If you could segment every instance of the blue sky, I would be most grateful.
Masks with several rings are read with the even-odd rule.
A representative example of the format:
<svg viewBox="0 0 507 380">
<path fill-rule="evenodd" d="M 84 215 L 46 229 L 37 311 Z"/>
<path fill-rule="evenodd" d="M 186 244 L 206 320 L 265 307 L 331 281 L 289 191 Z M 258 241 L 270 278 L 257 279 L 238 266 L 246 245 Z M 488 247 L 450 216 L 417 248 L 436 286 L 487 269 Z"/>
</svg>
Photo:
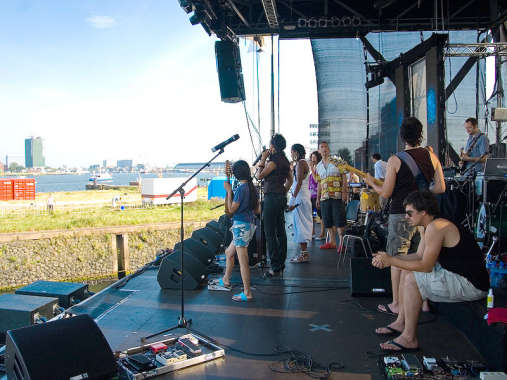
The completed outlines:
<svg viewBox="0 0 507 380">
<path fill-rule="evenodd" d="M 87 166 L 104 160 L 131 159 L 141 162 L 162 165 L 184 161 L 200 161 L 211 158 L 210 147 L 238 132 L 242 138 L 229 147 L 220 159 L 251 159 L 253 155 L 242 105 L 220 103 L 214 53 L 214 37 L 209 37 L 200 26 L 192 26 L 176 0 L 93 0 L 87 1 L 14 0 L 0 2 L 0 123 L 3 133 L 0 143 L 0 161 L 7 155 L 23 155 L 23 139 L 32 135 L 43 137 L 47 165 Z M 289 144 L 308 141 L 308 123 L 317 123 L 317 102 L 313 64 L 309 40 L 281 41 L 281 132 L 286 135 Z M 261 52 L 260 63 L 262 132 L 264 143 L 268 143 L 269 125 L 269 54 Z M 254 116 L 257 102 L 253 95 L 252 72 L 252 53 L 247 53 L 249 42 L 241 41 L 243 70 L 247 92 L 247 107 Z"/>
</svg>

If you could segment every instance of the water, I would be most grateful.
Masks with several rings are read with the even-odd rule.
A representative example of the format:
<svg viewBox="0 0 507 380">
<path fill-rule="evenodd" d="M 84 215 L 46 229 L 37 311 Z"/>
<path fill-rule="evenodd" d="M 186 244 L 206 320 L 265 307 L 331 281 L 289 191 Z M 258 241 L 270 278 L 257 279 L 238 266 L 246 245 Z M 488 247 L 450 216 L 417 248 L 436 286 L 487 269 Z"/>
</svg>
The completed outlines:
<svg viewBox="0 0 507 380">
<path fill-rule="evenodd" d="M 89 174 L 85 174 L 81 175 L 53 175 L 27 176 L 27 178 L 35 178 L 36 184 L 36 193 L 56 192 L 79 191 L 86 190 L 85 186 L 90 183 L 89 179 L 91 175 Z M 138 173 L 112 173 L 112 180 L 108 181 L 98 182 L 110 185 L 128 186 L 130 182 L 138 180 Z M 189 177 L 192 173 L 176 172 L 170 172 L 163 175 L 164 178 L 170 178 L 181 177 L 183 182 L 185 177 Z M 211 178 L 215 175 L 203 172 L 198 175 L 198 178 L 200 182 L 204 179 Z M 158 178 L 156 174 L 149 173 L 141 175 L 141 178 Z"/>
</svg>

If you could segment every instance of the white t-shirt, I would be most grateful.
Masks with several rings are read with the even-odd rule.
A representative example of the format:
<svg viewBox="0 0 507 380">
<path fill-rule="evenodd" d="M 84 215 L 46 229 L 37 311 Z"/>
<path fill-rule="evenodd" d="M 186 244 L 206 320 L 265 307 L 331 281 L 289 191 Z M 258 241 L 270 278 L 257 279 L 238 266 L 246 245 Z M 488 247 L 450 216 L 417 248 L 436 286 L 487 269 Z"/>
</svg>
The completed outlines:
<svg viewBox="0 0 507 380">
<path fill-rule="evenodd" d="M 374 174 L 375 178 L 380 179 L 384 179 L 386 174 L 386 170 L 387 162 L 380 160 L 378 160 L 374 165 L 374 169 L 375 173 Z"/>
</svg>

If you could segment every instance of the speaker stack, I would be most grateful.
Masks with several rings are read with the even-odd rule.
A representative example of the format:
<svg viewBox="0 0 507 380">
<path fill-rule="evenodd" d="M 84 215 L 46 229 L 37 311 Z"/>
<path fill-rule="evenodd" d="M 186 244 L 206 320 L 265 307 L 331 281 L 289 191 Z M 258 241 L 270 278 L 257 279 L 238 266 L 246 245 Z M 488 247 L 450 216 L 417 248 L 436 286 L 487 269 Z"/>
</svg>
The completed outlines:
<svg viewBox="0 0 507 380">
<path fill-rule="evenodd" d="M 209 268 L 217 254 L 223 252 L 226 233 L 225 226 L 220 222 L 212 221 L 207 224 L 206 227 L 193 231 L 191 238 L 188 238 L 183 241 L 184 257 L 184 273 L 181 272 L 181 241 L 175 245 L 173 253 L 163 259 L 160 265 L 157 277 L 159 284 L 162 289 L 180 289 L 181 285 L 187 290 L 197 289 L 206 279 L 210 272 Z"/>
<path fill-rule="evenodd" d="M 216 63 L 219 81 L 221 100 L 227 103 L 237 103 L 245 100 L 245 92 L 243 80 L 240 53 L 238 45 L 231 41 L 217 41 L 215 45 Z"/>
</svg>

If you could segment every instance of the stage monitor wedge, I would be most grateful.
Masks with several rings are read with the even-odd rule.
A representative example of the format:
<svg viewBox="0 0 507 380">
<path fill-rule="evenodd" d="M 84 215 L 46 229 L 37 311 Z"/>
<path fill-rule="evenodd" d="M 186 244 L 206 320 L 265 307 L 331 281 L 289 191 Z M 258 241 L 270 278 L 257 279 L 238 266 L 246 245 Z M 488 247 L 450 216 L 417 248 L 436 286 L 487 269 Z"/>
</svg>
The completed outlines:
<svg viewBox="0 0 507 380">
<path fill-rule="evenodd" d="M 98 326 L 90 316 L 85 314 L 69 318 L 66 318 L 32 326 L 7 331 L 6 344 L 5 365 L 8 379 L 19 380 L 34 380 L 105 379 L 109 378 L 117 372 L 116 363 L 111 348 Z"/>
<path fill-rule="evenodd" d="M 218 75 L 220 89 L 221 101 L 228 103 L 237 103 L 245 100 L 245 92 L 242 71 L 240 52 L 238 45 L 231 41 L 216 41 L 215 44 L 216 64 Z"/>
</svg>

